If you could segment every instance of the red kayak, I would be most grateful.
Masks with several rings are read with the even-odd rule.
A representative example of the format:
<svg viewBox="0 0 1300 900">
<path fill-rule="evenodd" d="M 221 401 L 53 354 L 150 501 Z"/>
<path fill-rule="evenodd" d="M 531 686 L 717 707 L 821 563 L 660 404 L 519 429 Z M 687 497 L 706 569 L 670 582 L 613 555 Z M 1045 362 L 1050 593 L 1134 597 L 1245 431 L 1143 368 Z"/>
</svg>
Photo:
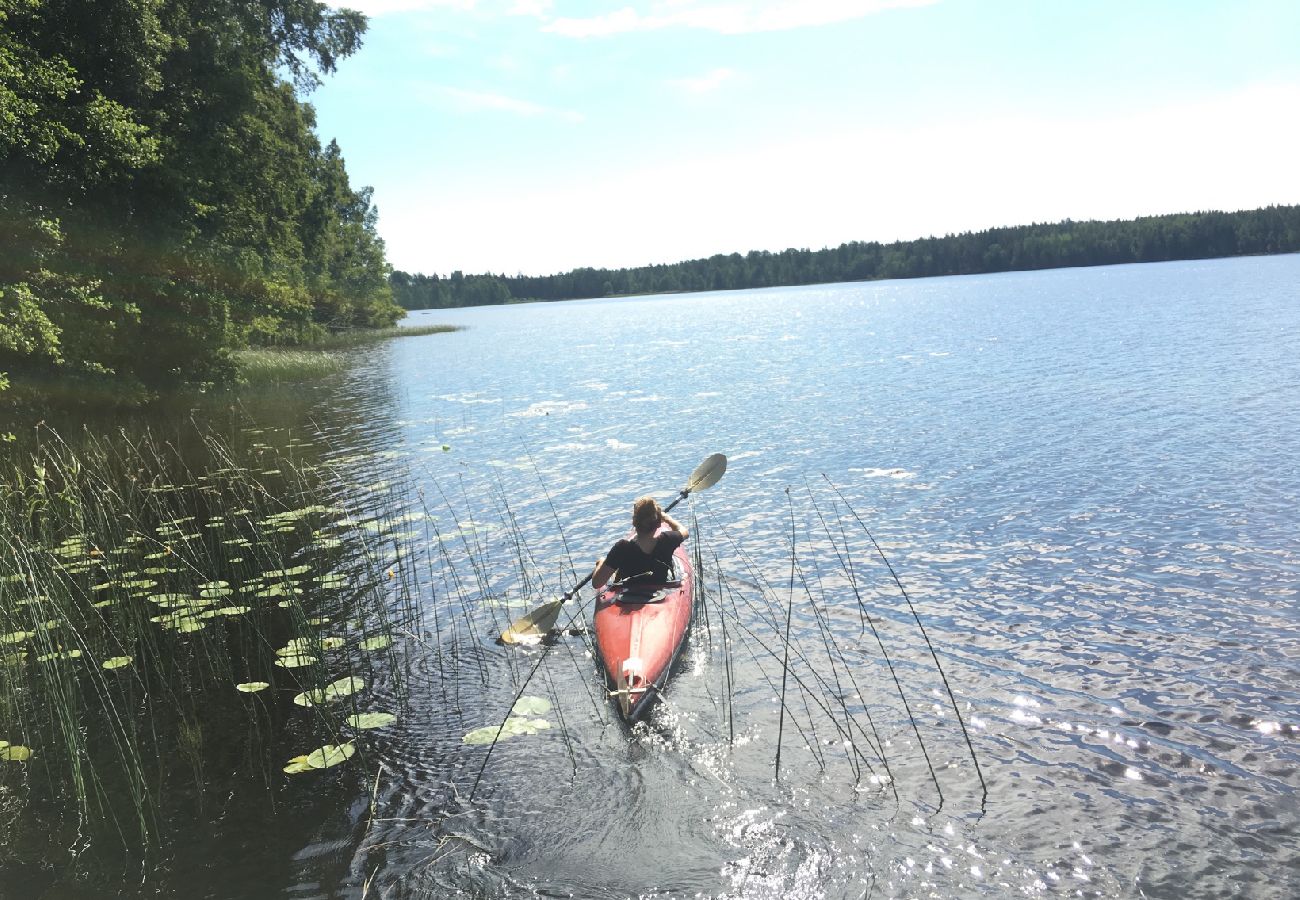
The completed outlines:
<svg viewBox="0 0 1300 900">
<path fill-rule="evenodd" d="M 676 549 L 673 556 L 676 580 L 658 584 L 637 583 L 624 587 L 608 586 L 597 593 L 593 627 L 598 656 L 612 695 L 616 698 L 623 718 L 629 724 L 636 722 L 653 704 L 654 697 L 664 688 L 674 664 L 685 642 L 693 617 L 693 572 L 684 543 Z"/>
</svg>

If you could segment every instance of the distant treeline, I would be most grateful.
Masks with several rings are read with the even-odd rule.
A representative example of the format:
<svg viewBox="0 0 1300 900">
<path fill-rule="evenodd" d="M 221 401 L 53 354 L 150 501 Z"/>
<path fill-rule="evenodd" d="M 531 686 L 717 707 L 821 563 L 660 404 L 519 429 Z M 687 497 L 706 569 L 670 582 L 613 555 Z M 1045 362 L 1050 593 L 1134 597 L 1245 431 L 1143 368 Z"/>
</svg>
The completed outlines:
<svg viewBox="0 0 1300 900">
<path fill-rule="evenodd" d="M 854 242 L 823 250 L 791 249 L 779 252 L 758 251 L 628 269 L 583 268 L 551 276 L 464 275 L 455 271 L 447 278 L 394 271 L 390 278 L 396 302 L 409 309 L 498 304 L 518 300 L 557 300 L 654 293 L 740 289 L 833 282 L 969 274 L 1294 252 L 1300 251 L 1300 206 L 1274 206 L 1250 211 L 1176 214 L 1125 220 L 1036 224 L 891 243 Z"/>
</svg>

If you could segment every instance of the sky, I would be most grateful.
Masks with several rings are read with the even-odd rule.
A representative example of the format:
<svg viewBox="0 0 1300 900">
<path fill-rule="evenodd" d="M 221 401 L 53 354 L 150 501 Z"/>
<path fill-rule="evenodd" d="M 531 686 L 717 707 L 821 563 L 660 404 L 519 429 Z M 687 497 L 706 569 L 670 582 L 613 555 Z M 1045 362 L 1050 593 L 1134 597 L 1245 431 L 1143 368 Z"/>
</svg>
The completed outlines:
<svg viewBox="0 0 1300 900">
<path fill-rule="evenodd" d="M 354 186 L 372 186 L 390 262 L 405 272 L 543 275 L 580 267 L 629 267 L 752 250 L 817 249 L 850 241 L 893 241 L 1008 225 L 1300 203 L 1300 1 L 1278 0 L 670 0 L 350 0 L 370 18 L 365 44 L 310 95 L 322 140 L 338 139 Z"/>
</svg>

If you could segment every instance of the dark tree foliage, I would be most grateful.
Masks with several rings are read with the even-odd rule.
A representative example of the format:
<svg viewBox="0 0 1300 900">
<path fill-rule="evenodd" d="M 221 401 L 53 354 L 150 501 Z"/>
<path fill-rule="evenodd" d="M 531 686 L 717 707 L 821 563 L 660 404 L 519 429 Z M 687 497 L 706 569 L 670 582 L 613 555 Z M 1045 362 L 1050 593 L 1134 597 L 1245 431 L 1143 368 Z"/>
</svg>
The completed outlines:
<svg viewBox="0 0 1300 900">
<path fill-rule="evenodd" d="M 337 145 L 322 147 L 314 132 L 314 112 L 298 95 L 359 47 L 366 20 L 354 11 L 336 12 L 312 0 L 0 0 L 0 371 L 92 373 L 136 385 L 223 379 L 229 372 L 226 350 L 252 343 L 289 343 L 309 339 L 326 329 L 391 324 L 401 314 L 392 297 L 369 190 L 351 189 Z"/>
<path fill-rule="evenodd" d="M 451 280 L 394 271 L 391 280 L 396 300 L 406 308 L 461 306 L 524 300 L 556 300 L 653 293 L 743 289 L 785 285 L 968 274 L 1294 252 L 1300 251 L 1300 206 L 1272 206 L 1251 211 L 1178 214 L 1126 220 L 1035 224 L 886 244 L 856 242 L 822 250 L 790 249 L 781 252 L 753 251 L 669 264 L 617 270 L 583 268 L 556 275 L 536 277 L 454 274 Z"/>
</svg>

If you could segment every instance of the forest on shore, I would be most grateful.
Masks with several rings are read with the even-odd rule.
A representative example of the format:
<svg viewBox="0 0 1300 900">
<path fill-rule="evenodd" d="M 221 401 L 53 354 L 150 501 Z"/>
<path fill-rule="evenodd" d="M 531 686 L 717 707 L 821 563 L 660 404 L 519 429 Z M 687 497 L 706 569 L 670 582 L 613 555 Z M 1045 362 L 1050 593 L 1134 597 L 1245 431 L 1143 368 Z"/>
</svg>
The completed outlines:
<svg viewBox="0 0 1300 900">
<path fill-rule="evenodd" d="M 465 275 L 454 271 L 449 278 L 396 271 L 389 277 L 396 301 L 408 310 L 508 303 L 513 301 L 578 299 L 658 293 L 741 289 L 883 279 L 992 273 L 996 272 L 1300 252 L 1300 205 L 1233 212 L 1211 211 L 1108 221 L 1068 221 L 1012 227 L 890 243 L 854 242 L 820 250 L 788 249 L 780 252 L 752 251 L 660 265 L 618 269 L 583 268 L 548 276 Z"/>
<path fill-rule="evenodd" d="M 317 139 L 313 108 L 302 98 L 359 46 L 367 24 L 362 14 L 307 0 L 0 0 L 0 370 L 0 388 L 9 374 L 79 376 L 107 380 L 123 393 L 183 382 L 223 382 L 232 376 L 232 349 L 308 343 L 334 330 L 392 325 L 403 313 L 393 300 L 370 191 L 351 187 L 339 146 Z"/>
</svg>

